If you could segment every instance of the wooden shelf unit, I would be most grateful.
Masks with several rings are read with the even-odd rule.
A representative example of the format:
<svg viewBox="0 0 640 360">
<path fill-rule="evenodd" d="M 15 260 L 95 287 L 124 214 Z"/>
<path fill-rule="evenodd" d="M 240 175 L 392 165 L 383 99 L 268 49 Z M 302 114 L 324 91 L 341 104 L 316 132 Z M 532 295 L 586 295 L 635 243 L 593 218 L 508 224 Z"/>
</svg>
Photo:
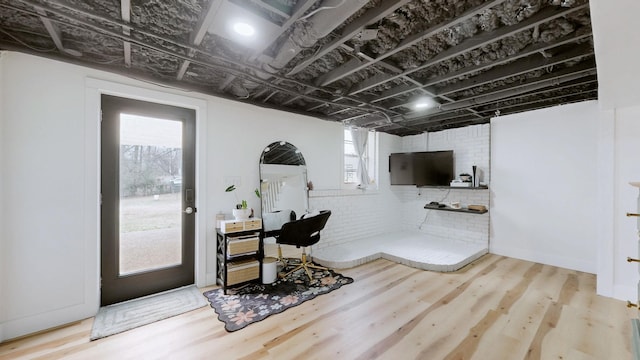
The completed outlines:
<svg viewBox="0 0 640 360">
<path fill-rule="evenodd" d="M 253 219 L 246 220 L 248 224 L 239 224 L 235 221 L 233 225 L 241 225 L 243 226 L 228 227 L 231 231 L 218 228 L 217 231 L 216 257 L 217 261 L 216 281 L 222 288 L 226 295 L 227 286 L 251 282 L 261 279 L 262 265 L 264 254 L 263 234 L 261 219 Z M 259 228 L 257 223 L 259 220 Z"/>
</svg>

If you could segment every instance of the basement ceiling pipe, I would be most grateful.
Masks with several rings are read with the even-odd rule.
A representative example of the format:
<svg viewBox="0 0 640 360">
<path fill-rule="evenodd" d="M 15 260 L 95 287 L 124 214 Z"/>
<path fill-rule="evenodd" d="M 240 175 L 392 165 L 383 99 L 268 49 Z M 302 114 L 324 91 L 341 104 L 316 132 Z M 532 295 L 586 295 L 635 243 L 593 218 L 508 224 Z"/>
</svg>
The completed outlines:
<svg viewBox="0 0 640 360">
<path fill-rule="evenodd" d="M 329 35 L 331 32 L 364 6 L 369 0 L 325 0 L 315 14 L 308 18 L 306 26 L 300 26 L 296 27 L 290 36 L 280 48 L 273 60 L 268 64 L 264 64 L 264 70 L 274 74 L 285 66 L 302 50 L 312 46 L 319 40 Z"/>
<path fill-rule="evenodd" d="M 438 109 L 442 111 L 447 111 L 470 107 L 522 94 L 539 89 L 551 86 L 556 86 L 563 83 L 584 77 L 597 74 L 595 69 L 590 70 L 576 73 L 552 79 L 531 84 L 513 89 L 508 89 L 485 95 L 478 96 L 473 98 L 440 105 Z"/>
</svg>

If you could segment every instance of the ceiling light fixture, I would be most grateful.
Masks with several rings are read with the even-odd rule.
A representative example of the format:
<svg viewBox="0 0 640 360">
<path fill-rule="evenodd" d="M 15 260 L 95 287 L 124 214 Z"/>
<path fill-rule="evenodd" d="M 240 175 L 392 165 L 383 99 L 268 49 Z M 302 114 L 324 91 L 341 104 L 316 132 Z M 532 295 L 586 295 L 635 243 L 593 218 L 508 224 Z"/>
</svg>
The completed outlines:
<svg viewBox="0 0 640 360">
<path fill-rule="evenodd" d="M 247 23 L 243 22 L 237 22 L 233 24 L 233 29 L 237 34 L 248 37 L 252 36 L 256 33 L 254 27 Z"/>
<path fill-rule="evenodd" d="M 421 98 L 417 100 L 416 100 L 414 104 L 414 109 L 417 110 L 423 110 L 434 107 L 437 103 L 431 98 Z"/>
</svg>

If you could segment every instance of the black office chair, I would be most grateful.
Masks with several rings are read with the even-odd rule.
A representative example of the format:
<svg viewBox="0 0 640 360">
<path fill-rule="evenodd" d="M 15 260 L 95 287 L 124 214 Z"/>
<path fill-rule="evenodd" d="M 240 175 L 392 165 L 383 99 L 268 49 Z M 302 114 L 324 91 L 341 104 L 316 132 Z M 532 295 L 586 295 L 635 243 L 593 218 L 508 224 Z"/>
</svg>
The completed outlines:
<svg viewBox="0 0 640 360">
<path fill-rule="evenodd" d="M 312 276 L 309 268 L 327 270 L 327 268 L 319 266 L 307 261 L 305 247 L 315 244 L 320 240 L 320 232 L 324 227 L 328 219 L 331 214 L 331 210 L 322 210 L 319 214 L 309 217 L 304 217 L 301 219 L 285 223 L 276 237 L 276 242 L 280 248 L 280 244 L 293 245 L 298 248 L 302 247 L 301 263 L 292 270 L 283 275 L 283 278 L 303 268 L 311 280 Z M 281 252 L 279 248 L 279 257 L 281 257 Z"/>
</svg>

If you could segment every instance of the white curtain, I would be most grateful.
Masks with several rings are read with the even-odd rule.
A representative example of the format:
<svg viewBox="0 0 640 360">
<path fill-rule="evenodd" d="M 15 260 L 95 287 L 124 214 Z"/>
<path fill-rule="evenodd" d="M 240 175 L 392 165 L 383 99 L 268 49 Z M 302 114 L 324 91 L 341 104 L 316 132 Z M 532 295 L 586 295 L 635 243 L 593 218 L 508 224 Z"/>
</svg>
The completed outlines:
<svg viewBox="0 0 640 360">
<path fill-rule="evenodd" d="M 369 186 L 370 180 L 368 173 L 367 163 L 365 158 L 366 154 L 365 153 L 369 134 L 369 130 L 362 128 L 351 128 L 351 134 L 354 148 L 358 157 L 357 177 L 360 183 L 360 187 L 365 188 Z"/>
</svg>

